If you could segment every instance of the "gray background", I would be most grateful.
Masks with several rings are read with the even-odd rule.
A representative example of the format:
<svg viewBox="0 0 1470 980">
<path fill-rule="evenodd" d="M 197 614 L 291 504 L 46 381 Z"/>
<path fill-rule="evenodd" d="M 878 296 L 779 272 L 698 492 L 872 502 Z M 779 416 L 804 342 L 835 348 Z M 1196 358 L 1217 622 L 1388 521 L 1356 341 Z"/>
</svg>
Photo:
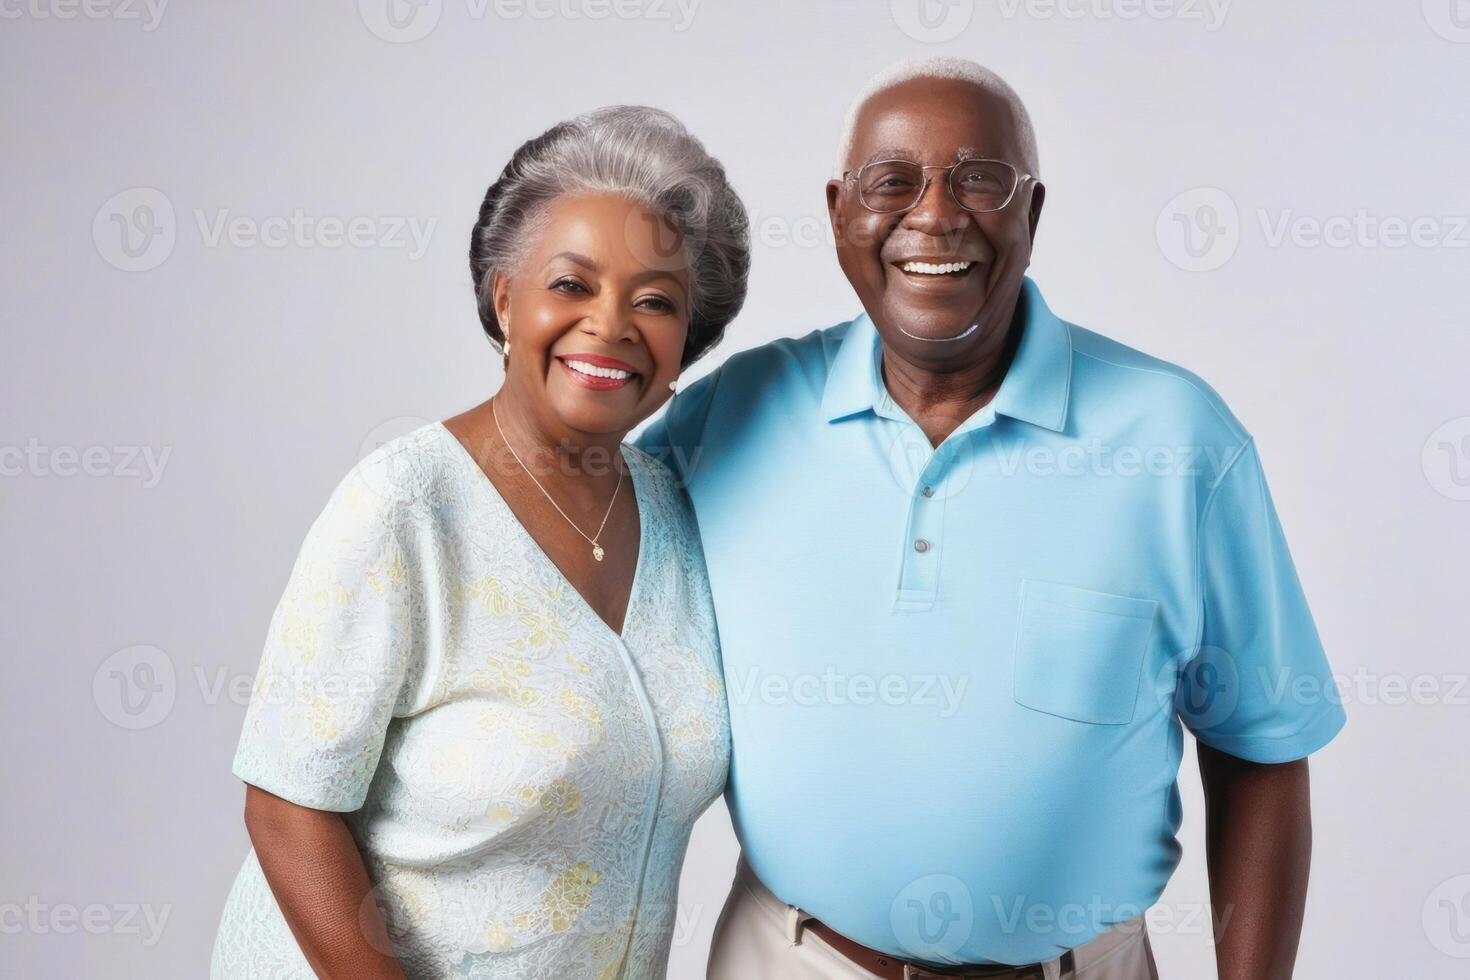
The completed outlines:
<svg viewBox="0 0 1470 980">
<path fill-rule="evenodd" d="M 154 14 L 133 0 L 2 0 L 0 10 L 4 193 L 0 429 L 4 676 L 0 952 L 7 976 L 201 977 L 225 894 L 246 849 L 241 786 L 228 770 L 266 625 L 307 526 L 336 482 L 367 447 L 484 399 L 498 383 L 498 361 L 479 333 L 465 269 L 466 238 L 485 188 L 516 145 L 564 116 L 607 102 L 646 102 L 674 110 L 727 164 L 754 217 L 757 249 L 749 305 L 701 373 L 737 349 L 848 318 L 858 308 L 826 241 L 822 191 L 845 104 L 869 75 L 899 56 L 952 52 L 982 60 L 1014 82 L 1035 115 L 1049 195 L 1032 272 L 1057 314 L 1199 371 L 1253 431 L 1350 715 L 1347 730 L 1312 763 L 1317 845 L 1299 977 L 1463 977 L 1470 965 L 1465 592 L 1470 551 L 1470 392 L 1466 382 L 1470 9 L 1464 1 L 1299 3 L 1096 0 L 839 4 L 670 3 L 423 0 L 393 26 L 382 1 L 182 3 Z M 1186 856 L 1154 916 L 1154 945 L 1165 978 L 1211 976 L 1197 773 L 1185 753 Z M 698 978 L 737 850 L 720 804 L 699 824 L 685 869 L 681 934 L 670 976 Z M 285 243 L 254 238 L 299 213 L 302 232 Z M 423 249 L 393 229 L 408 220 L 430 231 Z"/>
</svg>

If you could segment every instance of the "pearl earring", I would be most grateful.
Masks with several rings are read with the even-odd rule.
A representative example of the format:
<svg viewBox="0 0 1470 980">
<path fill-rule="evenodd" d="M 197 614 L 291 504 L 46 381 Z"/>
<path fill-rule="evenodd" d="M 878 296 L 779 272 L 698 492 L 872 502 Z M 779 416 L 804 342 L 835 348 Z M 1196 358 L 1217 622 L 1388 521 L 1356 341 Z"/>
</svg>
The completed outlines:
<svg viewBox="0 0 1470 980">
<path fill-rule="evenodd" d="M 671 392 L 677 393 L 679 389 L 679 383 L 678 378 L 670 382 L 668 386 Z"/>
<path fill-rule="evenodd" d="M 502 329 L 503 335 L 502 352 L 504 357 L 508 358 L 510 354 L 509 324 L 507 320 Z"/>
</svg>

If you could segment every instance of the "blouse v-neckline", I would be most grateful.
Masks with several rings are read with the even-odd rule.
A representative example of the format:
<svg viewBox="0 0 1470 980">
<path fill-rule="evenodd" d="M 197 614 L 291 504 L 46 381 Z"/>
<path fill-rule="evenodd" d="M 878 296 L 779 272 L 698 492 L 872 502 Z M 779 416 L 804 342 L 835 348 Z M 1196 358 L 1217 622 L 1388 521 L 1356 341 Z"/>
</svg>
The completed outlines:
<svg viewBox="0 0 1470 980">
<path fill-rule="evenodd" d="M 640 595 L 649 543 L 646 515 L 646 495 L 638 467 L 628 456 L 625 446 L 620 445 L 619 450 L 632 482 L 638 516 L 638 549 L 633 577 L 625 603 L 621 630 L 614 629 L 567 576 L 525 526 L 472 454 L 440 420 L 433 424 L 453 445 L 459 457 L 474 470 L 475 482 L 483 484 L 490 496 L 499 506 L 539 560 L 570 590 L 584 611 L 590 614 L 607 633 L 620 643 L 624 643 L 634 616 L 635 605 Z"/>
</svg>

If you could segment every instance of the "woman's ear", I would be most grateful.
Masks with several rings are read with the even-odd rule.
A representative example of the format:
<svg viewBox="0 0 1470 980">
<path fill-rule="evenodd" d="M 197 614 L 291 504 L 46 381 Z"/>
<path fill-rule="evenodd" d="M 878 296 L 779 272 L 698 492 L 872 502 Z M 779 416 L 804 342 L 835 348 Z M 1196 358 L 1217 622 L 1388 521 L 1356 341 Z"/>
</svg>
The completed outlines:
<svg viewBox="0 0 1470 980">
<path fill-rule="evenodd" d="M 510 289 L 507 277 L 497 272 L 491 285 L 492 295 L 492 308 L 503 335 L 505 337 L 505 326 L 509 323 L 510 315 Z"/>
</svg>

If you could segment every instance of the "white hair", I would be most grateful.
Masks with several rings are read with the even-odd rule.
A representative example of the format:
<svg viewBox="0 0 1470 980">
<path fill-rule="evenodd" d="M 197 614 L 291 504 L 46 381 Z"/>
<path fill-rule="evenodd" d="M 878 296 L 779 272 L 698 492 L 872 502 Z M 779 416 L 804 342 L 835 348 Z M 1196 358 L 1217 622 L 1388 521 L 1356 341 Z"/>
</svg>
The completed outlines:
<svg viewBox="0 0 1470 980">
<path fill-rule="evenodd" d="M 854 145 L 857 120 L 862 109 L 874 96 L 909 81 L 924 78 L 942 79 L 964 82 L 1003 101 L 1009 108 L 1015 122 L 1016 136 L 1022 156 L 1021 166 L 1034 176 L 1039 176 L 1039 162 L 1034 129 L 1025 105 L 1012 87 L 996 73 L 974 61 L 957 57 L 933 56 L 903 60 L 891 65 L 873 77 L 850 105 L 838 143 L 838 153 L 834 176 L 841 178 Z"/>
</svg>

